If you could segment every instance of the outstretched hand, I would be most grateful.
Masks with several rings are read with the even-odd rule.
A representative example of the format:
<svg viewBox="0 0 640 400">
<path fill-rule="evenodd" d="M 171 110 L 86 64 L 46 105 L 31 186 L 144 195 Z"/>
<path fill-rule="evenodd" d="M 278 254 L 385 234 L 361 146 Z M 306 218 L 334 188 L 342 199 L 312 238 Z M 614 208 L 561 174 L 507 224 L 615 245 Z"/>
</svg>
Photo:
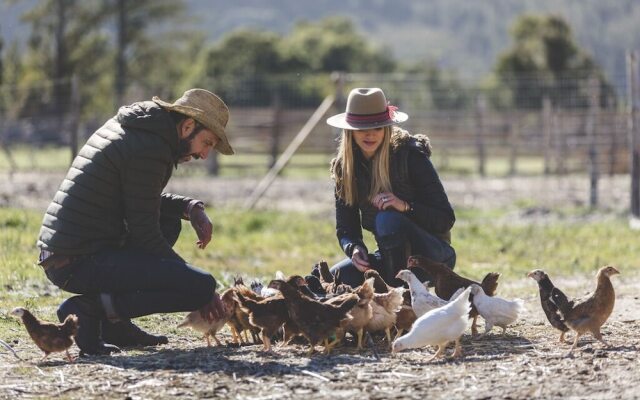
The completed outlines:
<svg viewBox="0 0 640 400">
<path fill-rule="evenodd" d="M 191 210 L 189 217 L 191 224 L 195 231 L 198 237 L 197 245 L 200 249 L 204 249 L 211 240 L 212 236 L 213 226 L 204 209 L 204 207 L 200 206 L 194 206 Z"/>
<path fill-rule="evenodd" d="M 212 300 L 199 309 L 200 315 L 210 323 L 217 320 L 223 318 L 225 311 L 224 306 L 217 292 L 214 292 Z"/>
</svg>

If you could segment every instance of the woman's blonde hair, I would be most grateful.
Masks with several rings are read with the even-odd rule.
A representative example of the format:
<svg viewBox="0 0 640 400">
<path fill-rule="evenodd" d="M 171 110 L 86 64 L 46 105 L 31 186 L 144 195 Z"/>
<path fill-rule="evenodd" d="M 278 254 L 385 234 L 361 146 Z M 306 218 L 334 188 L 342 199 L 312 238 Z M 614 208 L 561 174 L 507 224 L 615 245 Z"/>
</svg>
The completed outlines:
<svg viewBox="0 0 640 400">
<path fill-rule="evenodd" d="M 357 186 L 355 180 L 354 149 L 353 130 L 343 130 L 341 136 L 338 148 L 335 162 L 332 166 L 331 174 L 335 182 L 337 196 L 343 200 L 347 205 L 354 206 L 358 201 Z M 391 138 L 393 131 L 393 126 L 385 126 L 383 140 L 372 159 L 372 170 L 370 186 L 370 192 L 365 196 L 371 201 L 376 194 L 391 191 L 391 183 L 389 169 L 390 148 Z"/>
</svg>

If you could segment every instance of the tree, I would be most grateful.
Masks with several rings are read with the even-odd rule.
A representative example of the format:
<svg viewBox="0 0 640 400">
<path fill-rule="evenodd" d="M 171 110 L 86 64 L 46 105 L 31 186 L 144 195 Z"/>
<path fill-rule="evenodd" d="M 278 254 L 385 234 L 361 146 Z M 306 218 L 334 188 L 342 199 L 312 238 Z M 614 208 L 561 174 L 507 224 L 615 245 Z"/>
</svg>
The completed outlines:
<svg viewBox="0 0 640 400">
<path fill-rule="evenodd" d="M 549 97 L 556 106 L 569 107 L 584 107 L 588 105 L 588 94 L 585 86 L 591 77 L 596 76 L 600 85 L 601 101 L 605 105 L 608 97 L 612 98 L 614 93 L 601 70 L 587 53 L 578 47 L 572 35 L 570 26 L 563 18 L 556 16 L 524 15 L 514 24 L 511 33 L 514 42 L 513 46 L 499 57 L 495 69 L 498 80 L 510 90 L 512 104 L 524 108 L 541 108 L 543 97 Z"/>
</svg>

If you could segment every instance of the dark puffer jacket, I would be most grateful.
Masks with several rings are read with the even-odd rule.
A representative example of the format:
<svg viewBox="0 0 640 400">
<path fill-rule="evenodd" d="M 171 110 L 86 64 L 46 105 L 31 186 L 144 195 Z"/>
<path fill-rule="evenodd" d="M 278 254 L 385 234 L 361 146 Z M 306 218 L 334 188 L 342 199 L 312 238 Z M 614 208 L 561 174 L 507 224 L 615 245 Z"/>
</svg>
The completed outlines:
<svg viewBox="0 0 640 400">
<path fill-rule="evenodd" d="M 410 203 L 413 210 L 405 214 L 424 230 L 450 243 L 450 230 L 455 222 L 455 214 L 436 171 L 430 160 L 431 150 L 428 138 L 422 134 L 413 136 L 402 130 L 395 127 L 391 139 L 390 166 L 390 176 L 393 193 L 401 199 Z M 372 163 L 363 156 L 358 147 L 354 144 L 354 169 L 357 183 L 358 204 L 350 206 L 336 195 L 336 232 L 340 245 L 350 258 L 354 245 L 366 247 L 363 241 L 362 227 L 375 234 L 375 219 L 378 211 L 368 200 L 371 183 Z M 332 169 L 337 172 L 340 167 L 334 158 Z"/>
<path fill-rule="evenodd" d="M 104 249 L 121 247 L 126 245 L 163 257 L 180 259 L 162 235 L 159 222 L 160 213 L 168 215 L 181 216 L 192 199 L 163 192 L 178 158 L 178 136 L 175 125 L 168 112 L 153 102 L 147 101 L 120 108 L 118 114 L 108 121 L 91 136 L 80 151 L 54 197 L 45 214 L 38 241 L 38 247 L 60 254 L 69 255 L 91 254 Z"/>
</svg>

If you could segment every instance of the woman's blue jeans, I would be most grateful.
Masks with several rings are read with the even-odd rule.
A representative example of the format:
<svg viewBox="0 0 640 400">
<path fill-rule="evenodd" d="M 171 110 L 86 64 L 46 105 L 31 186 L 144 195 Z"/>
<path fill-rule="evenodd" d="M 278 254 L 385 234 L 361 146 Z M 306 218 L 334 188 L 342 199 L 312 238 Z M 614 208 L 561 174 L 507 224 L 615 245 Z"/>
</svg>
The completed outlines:
<svg viewBox="0 0 640 400">
<path fill-rule="evenodd" d="M 104 307 L 104 294 L 109 297 L 116 315 L 119 319 L 128 319 L 158 313 L 193 311 L 203 306 L 212 299 L 217 284 L 211 274 L 200 270 L 182 261 L 174 259 L 167 259 L 131 248 L 105 250 L 89 256 L 79 258 L 67 266 L 55 270 L 47 269 L 47 276 L 52 283 L 66 291 L 79 294 L 101 296 Z M 181 224 L 179 217 L 171 218 L 163 217 L 161 221 L 161 228 L 165 237 L 173 245 L 180 234 Z"/>
<path fill-rule="evenodd" d="M 373 268 L 377 270 L 382 274 L 384 252 L 398 252 L 405 253 L 407 246 L 410 254 L 419 254 L 436 261 L 444 263 L 453 269 L 456 262 L 456 253 L 449 243 L 427 232 L 401 213 L 396 211 L 381 211 L 376 215 L 374 235 L 379 249 L 369 255 L 369 261 Z M 364 280 L 363 273 L 357 270 L 349 258 L 345 258 L 330 269 L 335 276 L 339 271 L 341 282 L 355 287 L 361 285 Z M 406 265 L 406 259 L 403 259 L 403 266 Z"/>
</svg>

